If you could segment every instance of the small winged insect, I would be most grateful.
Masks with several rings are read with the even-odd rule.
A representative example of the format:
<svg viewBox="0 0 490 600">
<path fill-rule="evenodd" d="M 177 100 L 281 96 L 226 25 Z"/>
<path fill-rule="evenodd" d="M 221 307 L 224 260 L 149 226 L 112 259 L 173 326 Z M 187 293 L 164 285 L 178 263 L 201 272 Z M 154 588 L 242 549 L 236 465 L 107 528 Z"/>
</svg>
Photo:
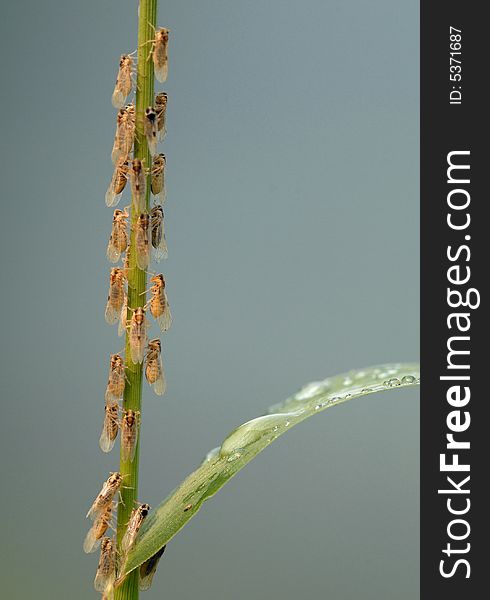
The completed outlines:
<svg viewBox="0 0 490 600">
<path fill-rule="evenodd" d="M 93 503 L 86 516 L 94 520 L 111 505 L 115 495 L 119 490 L 122 481 L 122 477 L 120 473 L 116 472 L 110 474 L 109 478 L 104 483 L 100 492 Z"/>
<path fill-rule="evenodd" d="M 154 259 L 158 262 L 163 258 L 167 258 L 168 254 L 168 250 L 165 237 L 164 224 L 164 213 L 161 205 L 157 205 L 152 208 L 150 213 L 151 221 L 151 238 L 152 246 L 154 249 Z"/>
<path fill-rule="evenodd" d="M 116 165 L 111 180 L 111 181 L 105 195 L 105 202 L 108 207 L 116 206 L 120 200 L 123 191 L 126 185 L 127 181 L 129 166 L 127 160 L 121 159 Z"/>
<path fill-rule="evenodd" d="M 146 175 L 142 162 L 139 158 L 133 159 L 129 174 L 131 184 L 131 188 L 136 209 L 138 213 L 144 212 L 146 208 Z"/>
<path fill-rule="evenodd" d="M 134 544 L 138 533 L 142 525 L 150 510 L 150 505 L 145 503 L 133 510 L 121 543 L 122 552 L 127 553 L 131 549 Z"/>
<path fill-rule="evenodd" d="M 101 551 L 97 570 L 94 582 L 95 589 L 99 592 L 104 592 L 108 586 L 111 586 L 115 579 L 115 569 L 116 565 L 115 558 L 115 546 L 113 540 L 107 537 L 104 537 L 101 542 Z"/>
<path fill-rule="evenodd" d="M 108 296 L 105 312 L 105 319 L 108 324 L 115 324 L 119 318 L 124 301 L 125 295 L 125 280 L 124 271 L 117 267 L 112 267 L 110 274 L 110 280 Z"/>
<path fill-rule="evenodd" d="M 117 114 L 116 131 L 113 147 L 111 154 L 112 162 L 115 164 L 122 160 L 126 160 L 133 146 L 135 135 L 135 111 L 134 106 L 131 102 L 124 109 L 120 109 Z"/>
<path fill-rule="evenodd" d="M 148 145 L 149 151 L 152 156 L 156 154 L 158 138 L 157 119 L 157 113 L 153 107 L 148 107 L 145 109 L 144 126 L 144 130 Z"/>
<path fill-rule="evenodd" d="M 150 260 L 150 242 L 149 238 L 150 232 L 150 216 L 146 213 L 142 213 L 138 218 L 135 225 L 135 238 L 136 258 L 136 262 L 139 269 L 144 270 L 148 267 Z"/>
<path fill-rule="evenodd" d="M 151 177 L 150 181 L 152 194 L 158 198 L 162 204 L 165 200 L 165 175 L 166 159 L 165 154 L 161 153 L 153 157 L 152 166 L 150 173 Z"/>
<path fill-rule="evenodd" d="M 166 81 L 168 73 L 168 48 L 169 30 L 165 28 L 161 28 L 155 32 L 155 38 L 153 46 L 153 51 L 152 55 L 155 75 L 158 81 L 162 83 Z"/>
<path fill-rule="evenodd" d="M 125 368 L 123 358 L 118 354 L 113 354 L 110 358 L 109 376 L 105 394 L 106 405 L 110 405 L 122 399 L 125 387 Z"/>
<path fill-rule="evenodd" d="M 123 269 L 126 280 L 128 284 L 128 286 L 133 287 L 130 283 L 130 279 L 129 276 L 133 267 L 130 266 L 130 249 L 129 245 L 128 245 L 123 261 Z"/>
<path fill-rule="evenodd" d="M 167 94 L 168 93 L 162 92 L 155 95 L 155 110 L 157 114 L 158 141 L 162 141 L 166 133 L 166 121 L 167 99 L 168 99 Z"/>
<path fill-rule="evenodd" d="M 140 566 L 139 573 L 139 588 L 142 592 L 148 590 L 151 586 L 154 575 L 155 575 L 158 564 L 166 548 L 166 544 L 154 555 Z"/>
<path fill-rule="evenodd" d="M 150 279 L 153 284 L 150 290 L 152 296 L 149 302 L 150 310 L 152 315 L 158 323 L 162 331 L 167 331 L 170 327 L 172 322 L 172 318 L 168 301 L 165 289 L 166 283 L 162 274 L 158 274 Z"/>
<path fill-rule="evenodd" d="M 140 412 L 129 409 L 124 411 L 121 428 L 121 439 L 122 457 L 124 461 L 133 461 L 135 454 L 137 444 L 140 416 Z"/>
<path fill-rule="evenodd" d="M 84 552 L 91 553 L 95 551 L 100 544 L 100 540 L 104 535 L 109 527 L 112 515 L 112 506 L 108 506 L 106 510 L 102 511 L 93 524 L 86 536 L 83 546 Z"/>
<path fill-rule="evenodd" d="M 117 403 L 106 404 L 105 409 L 105 414 L 102 432 L 99 439 L 99 445 L 102 451 L 107 453 L 111 451 L 114 445 L 119 429 L 119 407 Z"/>
<path fill-rule="evenodd" d="M 145 375 L 148 382 L 153 388 L 155 393 L 158 395 L 163 395 L 166 388 L 166 383 L 161 354 L 161 343 L 159 339 L 154 339 L 149 342 L 145 363 Z"/>
<path fill-rule="evenodd" d="M 115 86 L 112 97 L 112 103 L 115 108 L 122 108 L 126 101 L 127 96 L 130 94 L 132 87 L 132 76 L 134 60 L 130 55 L 121 55 L 117 77 Z"/>
<path fill-rule="evenodd" d="M 132 362 L 136 364 L 143 362 L 144 355 L 144 351 L 147 341 L 147 322 L 145 314 L 145 309 L 141 307 L 137 307 L 133 312 L 130 322 L 129 329 L 129 341 L 131 357 Z"/>
<path fill-rule="evenodd" d="M 120 255 L 126 251 L 128 245 L 127 222 L 129 216 L 128 212 L 117 209 L 114 211 L 112 228 L 106 254 L 109 261 L 115 263 L 119 261 Z"/>
</svg>

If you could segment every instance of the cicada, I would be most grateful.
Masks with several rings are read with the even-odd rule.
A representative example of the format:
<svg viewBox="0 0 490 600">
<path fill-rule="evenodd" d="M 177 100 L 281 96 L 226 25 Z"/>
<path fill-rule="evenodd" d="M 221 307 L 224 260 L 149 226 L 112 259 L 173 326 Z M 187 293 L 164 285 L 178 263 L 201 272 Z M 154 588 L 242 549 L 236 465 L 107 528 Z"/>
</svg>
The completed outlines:
<svg viewBox="0 0 490 600">
<path fill-rule="evenodd" d="M 168 254 L 168 250 L 165 237 L 164 222 L 164 213 L 161 205 L 157 205 L 150 210 L 151 223 L 151 242 L 154 249 L 154 259 L 158 262 L 163 258 L 167 258 Z"/>
<path fill-rule="evenodd" d="M 122 475 L 118 472 L 113 472 L 103 485 L 101 491 L 95 499 L 86 516 L 94 520 L 99 516 L 101 512 L 105 511 L 112 503 L 114 496 L 118 492 L 122 482 Z"/>
<path fill-rule="evenodd" d="M 136 364 L 143 362 L 144 355 L 144 351 L 147 341 L 147 322 L 145 314 L 145 309 L 141 307 L 137 307 L 134 311 L 132 315 L 129 327 L 129 341 L 131 357 L 132 362 Z"/>
<path fill-rule="evenodd" d="M 124 271 L 117 267 L 112 267 L 110 274 L 110 280 L 108 296 L 105 312 L 105 319 L 108 324 L 115 324 L 119 318 L 124 301 L 125 295 L 125 280 Z"/>
<path fill-rule="evenodd" d="M 112 97 L 112 103 L 115 108 L 122 108 L 126 101 L 127 96 L 131 93 L 132 85 L 132 78 L 134 59 L 129 55 L 121 55 L 117 77 L 115 86 Z"/>
<path fill-rule="evenodd" d="M 166 115 L 167 103 L 168 97 L 166 92 L 160 92 L 155 97 L 155 110 L 157 114 L 158 141 L 162 141 L 166 133 Z"/>
<path fill-rule="evenodd" d="M 157 113 L 153 107 L 148 107 L 145 109 L 144 124 L 144 130 L 148 145 L 149 151 L 152 156 L 156 154 L 158 138 L 158 132 Z"/>
<path fill-rule="evenodd" d="M 148 590 L 151 586 L 153 578 L 156 572 L 157 567 L 161 557 L 166 549 L 166 544 L 154 555 L 146 561 L 140 566 L 139 573 L 139 588 L 142 592 Z"/>
<path fill-rule="evenodd" d="M 146 211 L 146 174 L 142 162 L 139 158 L 133 159 L 131 167 L 129 171 L 129 176 L 131 184 L 131 188 L 136 211 L 139 213 Z"/>
<path fill-rule="evenodd" d="M 105 395 L 106 404 L 109 405 L 122 399 L 125 387 L 125 367 L 123 358 L 118 354 L 112 354 L 110 358 L 110 362 L 109 375 Z"/>
<path fill-rule="evenodd" d="M 121 160 L 126 160 L 133 146 L 135 135 L 135 111 L 134 104 L 130 103 L 124 109 L 120 109 L 117 115 L 116 132 L 113 147 L 111 154 L 112 162 L 115 164 Z"/>
<path fill-rule="evenodd" d="M 107 453 L 111 451 L 114 445 L 119 429 L 119 407 L 117 403 L 105 404 L 105 414 L 102 432 L 99 439 L 99 445 L 102 451 Z"/>
<path fill-rule="evenodd" d="M 166 383 L 162 360 L 161 353 L 161 343 L 159 339 L 154 339 L 149 342 L 145 363 L 145 375 L 148 382 L 153 388 L 155 393 L 158 395 L 163 395 L 166 388 Z"/>
<path fill-rule="evenodd" d="M 166 195 L 165 182 L 165 176 L 166 158 L 164 154 L 160 152 L 160 154 L 153 156 L 152 167 L 150 171 L 151 178 L 150 179 L 152 194 L 156 196 L 161 203 L 164 203 Z"/>
<path fill-rule="evenodd" d="M 153 284 L 150 290 L 152 296 L 149 302 L 150 310 L 152 315 L 158 323 L 162 331 L 167 331 L 170 327 L 172 322 L 172 318 L 165 288 L 166 286 L 165 280 L 162 274 L 159 274 L 152 277 L 150 280 Z"/>
<path fill-rule="evenodd" d="M 120 255 L 126 251 L 128 245 L 127 222 L 129 215 L 127 212 L 116 209 L 113 215 L 113 221 L 111 233 L 106 253 L 109 261 L 115 263 L 119 261 Z"/>
<path fill-rule="evenodd" d="M 134 544 L 138 533 L 142 525 L 150 510 L 150 505 L 145 503 L 133 510 L 121 543 L 122 552 L 127 553 L 131 549 Z"/>
<path fill-rule="evenodd" d="M 138 268 L 142 270 L 146 270 L 150 261 L 150 239 L 149 241 L 150 216 L 146 213 L 142 213 L 138 218 L 135 225 L 135 237 L 136 261 Z"/>
<path fill-rule="evenodd" d="M 121 427 L 121 438 L 122 458 L 126 461 L 128 460 L 132 462 L 134 458 L 137 444 L 140 418 L 140 412 L 129 409 L 124 411 Z"/>
<path fill-rule="evenodd" d="M 161 28 L 156 31 L 152 54 L 155 76 L 159 82 L 165 82 L 168 75 L 168 48 L 169 30 L 165 28 Z"/>
<path fill-rule="evenodd" d="M 122 158 L 116 165 L 108 188 L 105 195 L 105 202 L 108 207 L 116 206 L 119 202 L 123 191 L 126 186 L 129 168 L 128 161 Z"/>
<path fill-rule="evenodd" d="M 94 586 L 97 591 L 102 592 L 115 581 L 115 570 L 116 566 L 115 557 L 115 545 L 112 539 L 107 537 L 104 537 L 101 542 L 101 552 L 94 582 Z"/>
<path fill-rule="evenodd" d="M 84 541 L 83 548 L 84 552 L 91 553 L 95 551 L 100 543 L 100 539 L 104 536 L 110 524 L 112 513 L 112 506 L 110 505 L 103 511 L 99 515 L 88 532 Z"/>
</svg>

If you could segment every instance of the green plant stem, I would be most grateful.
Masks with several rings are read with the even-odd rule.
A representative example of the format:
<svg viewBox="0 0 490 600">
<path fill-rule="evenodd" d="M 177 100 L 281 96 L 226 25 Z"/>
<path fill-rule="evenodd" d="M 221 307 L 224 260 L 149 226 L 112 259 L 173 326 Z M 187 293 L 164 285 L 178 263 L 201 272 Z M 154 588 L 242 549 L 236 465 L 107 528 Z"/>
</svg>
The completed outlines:
<svg viewBox="0 0 490 600">
<path fill-rule="evenodd" d="M 157 0 L 140 0 L 138 34 L 136 93 L 136 132 L 133 157 L 142 159 L 145 168 L 151 167 L 151 158 L 144 132 L 144 112 L 147 107 L 153 105 L 154 91 L 154 82 L 153 65 L 150 57 L 156 24 Z M 117 531 L 117 544 L 119 548 L 133 508 L 138 499 L 138 485 L 139 451 L 141 438 L 139 434 L 136 451 L 133 461 L 125 460 L 120 456 L 120 473 L 124 476 L 118 508 Z M 128 309 L 127 318 L 131 319 L 132 309 L 145 305 L 146 299 L 147 272 L 137 268 L 134 228 L 138 215 L 133 197 L 131 212 L 131 231 L 129 253 L 128 294 Z M 135 364 L 131 361 L 128 335 L 126 335 L 126 367 L 127 379 L 122 408 L 141 412 L 141 406 L 143 375 L 143 364 Z M 135 600 L 139 597 L 138 582 L 138 572 L 136 569 L 115 589 L 115 600 Z M 149 203 L 150 187 L 147 180 L 146 205 L 148 211 Z"/>
</svg>

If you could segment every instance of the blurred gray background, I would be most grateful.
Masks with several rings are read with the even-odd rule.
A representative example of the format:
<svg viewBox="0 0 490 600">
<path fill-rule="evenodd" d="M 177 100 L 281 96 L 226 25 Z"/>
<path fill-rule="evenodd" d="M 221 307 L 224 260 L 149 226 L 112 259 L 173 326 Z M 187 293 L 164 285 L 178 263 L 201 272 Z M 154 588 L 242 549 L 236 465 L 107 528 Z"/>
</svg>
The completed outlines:
<svg viewBox="0 0 490 600">
<path fill-rule="evenodd" d="M 168 128 L 164 149 L 168 162 L 167 236 L 171 257 L 163 264 L 175 323 L 163 342 L 169 390 L 162 400 L 145 389 L 140 499 L 155 506 L 231 430 L 310 381 L 356 367 L 418 357 L 418 3 L 413 0 L 304 0 L 161 0 L 159 23 L 171 28 Z M 109 353 L 119 350 L 122 344 L 103 318 L 109 267 L 104 255 L 113 212 L 103 202 L 110 175 L 115 113 L 110 101 L 119 55 L 136 47 L 136 2 L 124 0 L 2 2 L 1 32 L 2 206 L 1 216 L 2 313 L 2 505 L 1 546 L 2 598 L 98 598 L 91 585 L 98 558 L 81 553 L 87 525 L 84 515 L 107 472 L 116 467 L 117 454 L 103 455 L 98 448 Z M 412 600 L 418 596 L 418 392 L 402 391 L 358 400 L 311 419 L 276 442 L 217 495 L 170 545 L 147 598 L 258 599 Z"/>
</svg>

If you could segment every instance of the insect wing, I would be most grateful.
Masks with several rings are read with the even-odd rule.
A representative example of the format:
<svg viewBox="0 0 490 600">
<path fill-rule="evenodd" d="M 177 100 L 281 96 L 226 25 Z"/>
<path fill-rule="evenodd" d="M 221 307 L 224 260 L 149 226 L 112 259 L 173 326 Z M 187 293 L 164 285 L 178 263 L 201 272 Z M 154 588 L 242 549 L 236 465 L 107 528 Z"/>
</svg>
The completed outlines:
<svg viewBox="0 0 490 600">
<path fill-rule="evenodd" d="M 162 331 L 168 331 L 172 323 L 172 317 L 169 304 L 167 298 L 166 293 L 163 289 L 162 293 L 164 297 L 164 308 L 163 313 L 156 318 L 157 322 L 159 326 Z"/>
<path fill-rule="evenodd" d="M 145 562 L 140 566 L 139 581 L 139 588 L 142 592 L 148 590 L 151 586 L 153 578 L 156 572 L 157 567 L 161 557 L 166 549 L 166 546 L 163 546 L 157 553 Z"/>
<path fill-rule="evenodd" d="M 119 319 L 118 332 L 118 336 L 121 337 L 125 334 L 126 330 L 127 318 L 127 296 L 125 293 L 124 300 Z"/>
</svg>

